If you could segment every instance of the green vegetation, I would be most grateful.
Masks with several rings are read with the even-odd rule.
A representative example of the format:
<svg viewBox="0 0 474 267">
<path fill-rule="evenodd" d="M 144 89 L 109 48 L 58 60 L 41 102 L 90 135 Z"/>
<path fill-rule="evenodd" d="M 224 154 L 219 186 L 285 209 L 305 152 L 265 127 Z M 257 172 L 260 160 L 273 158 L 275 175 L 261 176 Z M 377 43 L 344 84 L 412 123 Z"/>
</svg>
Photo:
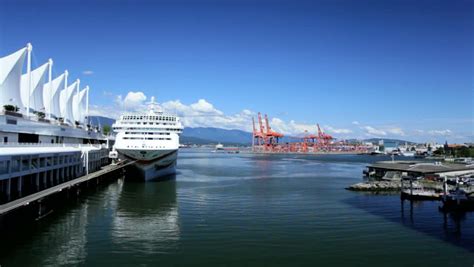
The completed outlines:
<svg viewBox="0 0 474 267">
<path fill-rule="evenodd" d="M 11 105 L 5 105 L 3 106 L 5 111 L 15 112 L 19 111 L 19 108 L 17 106 Z"/>
<path fill-rule="evenodd" d="M 39 112 L 35 111 L 34 114 L 35 114 L 39 117 L 37 118 L 44 119 L 45 117 L 45 113 L 43 112 Z"/>
<path fill-rule="evenodd" d="M 442 148 L 438 148 L 437 150 L 433 152 L 433 154 L 438 156 L 442 156 L 463 157 L 474 157 L 474 147 L 462 147 L 450 148 L 446 146 Z"/>
<path fill-rule="evenodd" d="M 111 131 L 111 126 L 109 125 L 104 125 L 102 129 L 102 131 L 104 135 L 108 135 Z"/>
</svg>

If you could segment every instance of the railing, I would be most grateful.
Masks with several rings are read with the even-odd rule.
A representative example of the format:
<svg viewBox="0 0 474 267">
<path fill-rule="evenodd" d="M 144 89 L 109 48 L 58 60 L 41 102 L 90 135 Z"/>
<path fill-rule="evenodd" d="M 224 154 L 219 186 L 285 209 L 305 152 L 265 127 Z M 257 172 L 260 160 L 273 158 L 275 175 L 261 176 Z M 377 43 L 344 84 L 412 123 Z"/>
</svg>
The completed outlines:
<svg viewBox="0 0 474 267">
<path fill-rule="evenodd" d="M 27 143 L 7 142 L 8 143 L 0 142 L 0 147 L 64 147 L 85 148 L 89 147 L 100 148 L 106 148 L 106 144 L 84 144 L 64 143 Z"/>
<path fill-rule="evenodd" d="M 47 117 L 43 118 L 39 117 L 36 115 L 32 115 L 28 116 L 19 111 L 19 112 L 0 110 L 0 115 L 7 115 L 25 119 L 26 120 L 34 121 L 52 125 L 66 127 L 84 130 L 85 131 L 98 133 L 99 131 L 92 129 L 93 127 L 90 129 L 84 125 L 73 125 L 53 119 L 48 119 Z"/>
</svg>

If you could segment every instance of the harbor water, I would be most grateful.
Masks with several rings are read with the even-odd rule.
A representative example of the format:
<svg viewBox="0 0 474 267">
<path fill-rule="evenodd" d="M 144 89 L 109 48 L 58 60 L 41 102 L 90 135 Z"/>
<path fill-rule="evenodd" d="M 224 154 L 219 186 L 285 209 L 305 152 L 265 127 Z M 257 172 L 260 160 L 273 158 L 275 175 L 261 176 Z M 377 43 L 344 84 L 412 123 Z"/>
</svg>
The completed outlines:
<svg viewBox="0 0 474 267">
<path fill-rule="evenodd" d="M 132 182 L 122 178 L 97 190 L 80 195 L 76 201 L 54 211 L 46 217 L 8 233 L 0 233 L 0 266 L 51 266 L 62 265 L 117 266 L 129 265 L 156 266 L 378 266 L 472 266 L 474 262 L 474 213 L 456 214 L 444 214 L 438 211 L 439 202 L 401 202 L 399 195 L 368 194 L 348 191 L 343 188 L 362 180 L 362 169 L 369 163 L 385 159 L 380 157 L 349 155 L 262 155 L 213 153 L 209 151 L 184 149 L 179 154 L 177 173 L 174 179 L 160 182 Z"/>
</svg>

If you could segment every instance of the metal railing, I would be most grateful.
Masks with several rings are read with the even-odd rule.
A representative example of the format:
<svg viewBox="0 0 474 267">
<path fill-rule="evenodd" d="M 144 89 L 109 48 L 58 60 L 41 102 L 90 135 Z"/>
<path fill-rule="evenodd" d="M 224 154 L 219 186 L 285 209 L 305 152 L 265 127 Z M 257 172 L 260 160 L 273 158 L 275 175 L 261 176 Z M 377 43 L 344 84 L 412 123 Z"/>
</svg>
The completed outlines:
<svg viewBox="0 0 474 267">
<path fill-rule="evenodd" d="M 106 148 L 106 144 L 84 144 L 64 143 L 28 143 L 8 142 L 0 142 L 0 147 L 64 147 L 85 148 L 89 147 L 100 148 Z"/>
</svg>

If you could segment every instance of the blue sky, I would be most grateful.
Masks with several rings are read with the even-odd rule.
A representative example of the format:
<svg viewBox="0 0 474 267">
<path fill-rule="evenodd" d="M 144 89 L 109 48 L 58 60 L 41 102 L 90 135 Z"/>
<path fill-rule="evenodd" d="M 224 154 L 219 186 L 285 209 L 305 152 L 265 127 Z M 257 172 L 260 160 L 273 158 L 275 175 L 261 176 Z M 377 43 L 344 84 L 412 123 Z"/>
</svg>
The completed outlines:
<svg viewBox="0 0 474 267">
<path fill-rule="evenodd" d="M 123 109 L 140 108 L 152 95 L 166 107 L 188 117 L 186 121 L 189 126 L 210 126 L 250 129 L 249 116 L 258 111 L 268 113 L 276 129 L 292 134 L 313 129 L 318 122 L 329 132 L 340 137 L 401 137 L 414 141 L 429 140 L 459 142 L 472 141 L 474 133 L 473 85 L 474 5 L 472 1 L 412 1 L 400 0 L 378 1 L 355 0 L 315 1 L 197 1 L 73 1 L 46 1 L 0 0 L 0 57 L 31 43 L 34 47 L 34 66 L 38 66 L 50 57 L 54 59 L 54 70 L 58 75 L 65 69 L 69 70 L 71 79 L 80 78 L 82 85 L 91 85 L 91 102 L 96 113 L 115 115 Z"/>
</svg>

